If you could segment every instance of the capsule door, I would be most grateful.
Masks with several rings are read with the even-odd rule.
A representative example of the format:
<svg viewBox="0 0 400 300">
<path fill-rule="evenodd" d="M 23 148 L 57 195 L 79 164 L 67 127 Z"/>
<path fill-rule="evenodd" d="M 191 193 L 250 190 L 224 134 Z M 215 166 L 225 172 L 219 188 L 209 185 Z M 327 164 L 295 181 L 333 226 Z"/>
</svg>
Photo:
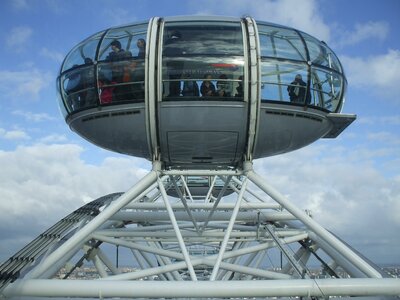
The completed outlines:
<svg viewBox="0 0 400 300">
<path fill-rule="evenodd" d="M 208 168 L 212 166 L 236 166 L 242 159 L 246 142 L 248 108 L 244 96 L 245 52 L 243 23 L 239 20 L 231 21 L 208 21 L 203 19 L 190 21 L 168 20 L 162 24 L 159 42 L 159 54 L 158 91 L 156 98 L 158 121 L 158 140 L 161 160 L 168 166 Z"/>
</svg>

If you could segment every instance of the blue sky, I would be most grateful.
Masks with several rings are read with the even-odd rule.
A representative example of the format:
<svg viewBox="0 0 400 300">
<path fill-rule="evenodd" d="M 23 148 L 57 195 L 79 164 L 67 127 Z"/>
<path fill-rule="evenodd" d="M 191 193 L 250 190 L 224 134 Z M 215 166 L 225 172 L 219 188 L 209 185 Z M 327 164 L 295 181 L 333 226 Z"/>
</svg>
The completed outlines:
<svg viewBox="0 0 400 300">
<path fill-rule="evenodd" d="M 235 0 L 152 1 L 2 0 L 0 5 L 0 262 L 6 259 L 59 219 L 86 202 L 108 193 L 126 190 L 150 169 L 150 163 L 144 160 L 120 155 L 95 147 L 69 131 L 57 107 L 55 81 L 62 60 L 71 48 L 86 37 L 109 27 L 148 19 L 153 16 L 188 15 L 194 14 L 239 16 L 250 15 L 256 19 L 295 27 L 327 42 L 342 60 L 349 84 L 343 113 L 356 113 L 359 119 L 335 140 L 321 140 L 303 149 L 287 154 L 254 161 L 255 169 L 297 205 L 313 212 L 314 218 L 377 263 L 400 263 L 400 94 L 398 90 L 400 83 L 400 0 L 368 1 L 328 0 L 310 1 L 285 0 L 279 1 L 262 0 L 243 1 Z"/>
</svg>

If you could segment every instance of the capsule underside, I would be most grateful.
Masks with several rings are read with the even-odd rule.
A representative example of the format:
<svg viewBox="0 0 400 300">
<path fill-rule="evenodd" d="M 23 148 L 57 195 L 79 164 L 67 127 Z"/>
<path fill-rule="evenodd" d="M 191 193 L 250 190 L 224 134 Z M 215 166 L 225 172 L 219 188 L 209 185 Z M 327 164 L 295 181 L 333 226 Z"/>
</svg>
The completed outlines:
<svg viewBox="0 0 400 300">
<path fill-rule="evenodd" d="M 346 80 L 339 60 L 326 44 L 302 32 L 290 28 L 263 22 L 257 22 L 250 18 L 173 17 L 165 18 L 153 18 L 148 22 L 113 28 L 93 35 L 75 47 L 67 56 L 62 66 L 58 82 L 60 106 L 71 129 L 94 144 L 110 150 L 151 160 L 159 159 L 168 167 L 215 168 L 236 167 L 245 159 L 249 160 L 292 151 L 305 146 L 322 137 L 335 137 L 354 120 L 356 116 L 340 114 L 344 99 Z"/>
</svg>

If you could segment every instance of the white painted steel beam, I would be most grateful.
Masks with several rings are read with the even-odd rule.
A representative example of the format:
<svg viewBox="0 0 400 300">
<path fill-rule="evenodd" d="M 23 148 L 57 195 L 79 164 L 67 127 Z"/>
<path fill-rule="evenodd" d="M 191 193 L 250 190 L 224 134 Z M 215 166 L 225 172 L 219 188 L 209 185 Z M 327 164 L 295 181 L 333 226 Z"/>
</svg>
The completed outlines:
<svg viewBox="0 0 400 300">
<path fill-rule="evenodd" d="M 159 211 L 155 211 L 131 212 L 123 211 L 117 213 L 111 217 L 112 220 L 119 221 L 146 222 L 169 221 L 169 217 L 165 212 Z M 258 212 L 238 212 L 237 221 L 242 222 L 256 222 L 258 219 L 262 222 L 287 221 L 296 220 L 296 218 L 291 214 L 287 212 L 264 212 L 258 216 Z M 232 212 L 219 211 L 214 212 L 210 221 L 229 221 Z M 199 222 L 206 221 L 209 213 L 205 211 L 193 211 L 192 214 L 195 219 Z M 178 211 L 174 213 L 177 221 L 191 221 L 191 219 L 186 212 Z"/>
<path fill-rule="evenodd" d="M 107 242 L 114 243 L 118 245 L 134 247 L 142 251 L 141 255 L 146 255 L 146 252 L 165 256 L 181 260 L 183 260 L 166 266 L 159 266 L 133 272 L 116 275 L 105 278 L 107 280 L 130 280 L 142 278 L 179 270 L 186 268 L 186 263 L 182 254 L 174 252 L 170 250 L 160 249 L 126 241 L 114 238 L 103 238 Z M 223 256 L 223 260 L 233 258 L 240 256 L 275 247 L 275 242 L 268 242 L 257 245 L 244 248 L 238 248 L 238 249 L 225 252 Z M 200 257 L 192 257 L 191 264 L 195 266 L 202 264 L 209 264 L 210 262 L 215 263 L 216 255 L 210 255 L 212 256 Z M 292 243 L 307 238 L 306 233 L 301 235 L 282 239 L 282 243 Z M 272 272 L 269 274 L 264 272 L 264 276 L 271 276 L 268 278 L 283 278 Z M 229 265 L 224 265 L 228 270 L 233 268 Z"/>
<path fill-rule="evenodd" d="M 119 230 L 112 229 L 110 230 L 105 230 L 97 231 L 95 235 L 99 235 L 111 237 L 148 238 L 154 237 L 157 238 L 170 238 L 175 236 L 175 232 L 171 231 L 162 231 L 158 232 L 154 231 L 147 231 L 123 230 L 119 231 Z M 248 228 L 246 232 L 245 229 L 241 229 L 241 231 L 232 231 L 230 235 L 232 237 L 254 238 L 270 238 L 269 234 L 264 232 L 259 233 L 255 232 L 253 228 Z M 182 237 L 187 238 L 199 237 L 208 238 L 212 237 L 221 238 L 226 234 L 222 231 L 204 231 L 201 235 L 196 232 L 190 231 L 185 231 L 181 230 Z M 297 235 L 306 232 L 301 230 L 291 231 L 288 230 L 284 231 L 279 231 L 275 234 L 280 237 L 284 237 Z"/>
<path fill-rule="evenodd" d="M 232 170 L 198 170 L 194 169 L 186 170 L 180 170 L 174 169 L 176 170 L 163 170 L 161 171 L 163 175 L 173 175 L 194 176 L 216 176 L 225 175 L 238 176 L 243 175 L 243 171 L 238 169 Z"/>
<path fill-rule="evenodd" d="M 149 210 L 165 210 L 165 205 L 161 202 L 135 202 L 129 204 L 124 208 L 128 209 Z M 241 210 L 272 209 L 277 210 L 282 207 L 278 204 L 274 203 L 256 202 L 248 203 L 250 202 L 242 202 L 240 208 Z M 190 202 L 186 205 L 191 209 L 196 209 L 209 210 L 213 208 L 213 203 L 202 203 Z M 217 210 L 233 210 L 235 206 L 235 203 L 219 203 Z M 172 209 L 177 210 L 185 210 L 185 206 L 181 203 L 171 203 Z"/>
<path fill-rule="evenodd" d="M 142 281 L 109 281 L 87 280 L 23 280 L 9 285 L 3 292 L 5 297 L 19 296 L 42 297 L 96 297 L 101 299 L 110 297 L 137 298 L 143 297 L 150 298 L 201 298 L 214 297 L 218 298 L 229 297 L 289 297 L 302 296 L 306 297 L 347 296 L 375 296 L 400 295 L 400 279 L 374 279 L 369 278 L 365 279 L 327 279 L 277 280 L 263 280 L 237 281 L 233 284 L 229 281 L 213 281 L 157 282 L 157 288 L 153 282 Z"/>
<path fill-rule="evenodd" d="M 176 219 L 173 211 L 171 207 L 162 181 L 158 178 L 157 177 L 158 186 L 164 200 L 165 205 L 167 209 L 168 215 L 174 228 L 178 242 L 185 260 L 188 270 L 193 281 L 197 281 L 197 278 L 192 264 L 184 241 L 180 231 L 179 226 Z"/>
<path fill-rule="evenodd" d="M 220 247 L 219 253 L 214 265 L 212 273 L 210 277 L 210 281 L 214 281 L 216 277 L 227 245 L 230 238 L 231 233 L 238 214 L 243 195 L 246 189 L 247 183 L 247 179 L 243 184 L 239 195 L 233 211 L 227 228 L 222 243 Z"/>
</svg>

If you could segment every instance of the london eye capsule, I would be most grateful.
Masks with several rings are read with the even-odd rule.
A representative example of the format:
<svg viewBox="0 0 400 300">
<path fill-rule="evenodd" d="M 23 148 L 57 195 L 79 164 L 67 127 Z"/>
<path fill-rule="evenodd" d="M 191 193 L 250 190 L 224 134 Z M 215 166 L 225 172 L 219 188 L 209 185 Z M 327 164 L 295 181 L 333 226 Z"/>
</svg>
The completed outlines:
<svg viewBox="0 0 400 300">
<path fill-rule="evenodd" d="M 166 168 L 234 168 L 240 166 L 243 161 L 266 157 L 299 149 L 321 138 L 334 138 L 355 119 L 354 115 L 341 114 L 347 84 L 343 69 L 336 55 L 325 43 L 299 30 L 265 22 L 256 21 L 251 18 L 199 17 L 181 17 L 153 18 L 145 22 L 107 29 L 91 36 L 72 49 L 63 62 L 58 80 L 60 107 L 70 128 L 85 139 L 99 146 L 116 152 L 163 162 Z"/>
</svg>

